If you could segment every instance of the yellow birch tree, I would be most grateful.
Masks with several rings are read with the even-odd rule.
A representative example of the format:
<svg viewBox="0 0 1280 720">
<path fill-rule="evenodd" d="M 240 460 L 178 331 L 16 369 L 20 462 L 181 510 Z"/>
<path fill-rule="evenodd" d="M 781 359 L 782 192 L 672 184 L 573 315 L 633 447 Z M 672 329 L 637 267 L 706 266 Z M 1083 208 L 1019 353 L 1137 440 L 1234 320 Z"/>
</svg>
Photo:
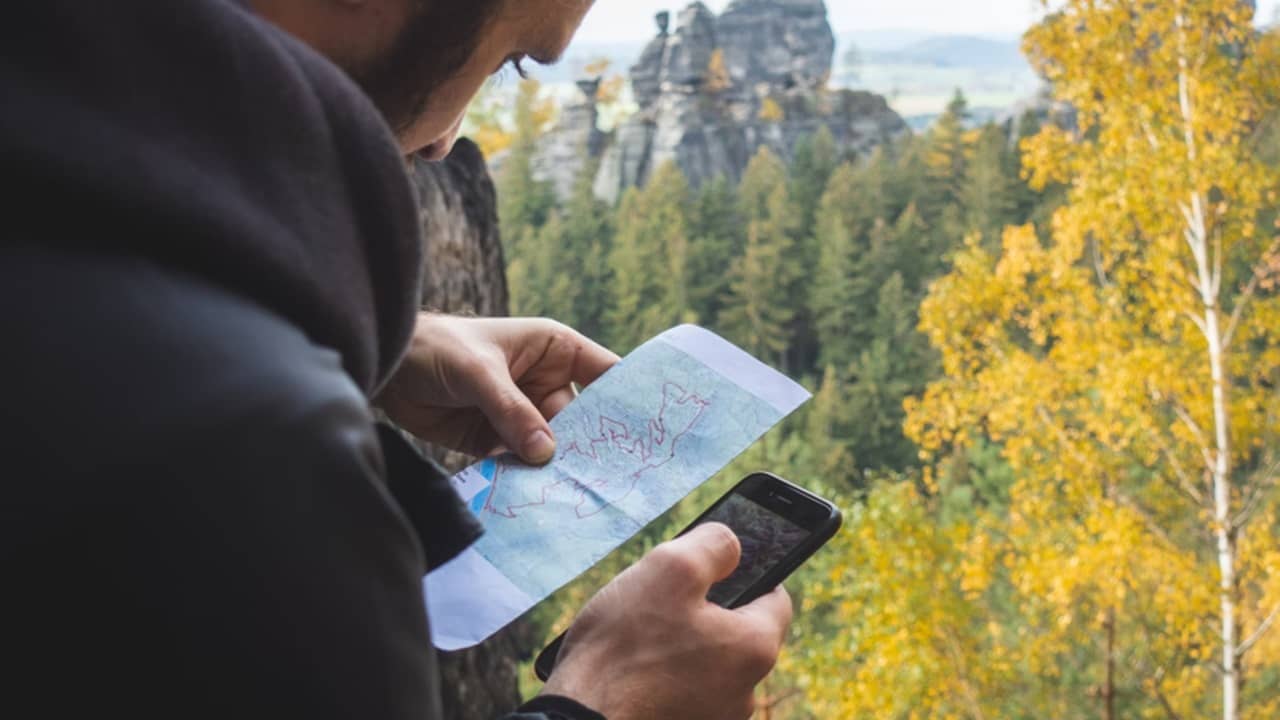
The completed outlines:
<svg viewBox="0 0 1280 720">
<path fill-rule="evenodd" d="M 985 251 L 976 238 L 954 258 L 954 272 L 936 285 L 921 311 L 921 326 L 942 353 L 946 376 L 909 408 L 908 432 L 932 457 L 972 444 L 981 434 L 998 443 L 1018 478 L 1010 494 L 1006 561 L 1026 620 L 1041 627 L 1039 654 L 1055 655 L 1092 642 L 1101 716 L 1190 717 L 1216 712 L 1226 719 L 1275 717 L 1279 660 L 1266 637 L 1277 620 L 1277 461 L 1280 453 L 1280 298 L 1275 284 L 1279 243 L 1274 223 L 1280 172 L 1261 160 L 1256 145 L 1259 126 L 1277 111 L 1280 65 L 1274 40 L 1254 31 L 1251 4 L 1235 0 L 1070 0 L 1027 35 L 1026 49 L 1059 98 L 1076 109 L 1076 128 L 1047 127 L 1023 146 L 1032 185 L 1065 184 L 1068 198 L 1042 237 L 1032 228 L 1008 228 L 998 257 Z"/>
</svg>

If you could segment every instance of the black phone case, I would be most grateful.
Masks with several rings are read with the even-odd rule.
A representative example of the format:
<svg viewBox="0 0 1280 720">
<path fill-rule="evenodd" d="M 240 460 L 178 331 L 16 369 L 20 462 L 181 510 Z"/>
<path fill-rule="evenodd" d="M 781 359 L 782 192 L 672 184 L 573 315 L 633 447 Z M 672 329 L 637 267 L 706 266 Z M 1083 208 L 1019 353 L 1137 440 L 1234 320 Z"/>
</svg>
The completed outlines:
<svg viewBox="0 0 1280 720">
<path fill-rule="evenodd" d="M 746 605 L 774 589 L 835 535 L 842 523 L 842 513 L 833 503 L 797 485 L 768 472 L 756 472 L 746 477 L 710 506 L 676 536 L 682 536 L 700 524 L 727 498 L 737 492 L 746 483 L 763 476 L 812 501 L 829 509 L 830 513 L 824 523 L 815 528 L 813 532 L 806 541 L 798 545 L 771 570 L 763 576 L 726 607 L 732 609 Z M 534 664 L 535 673 L 541 681 L 546 682 L 555 666 L 557 656 L 566 634 L 562 633 L 540 652 Z"/>
</svg>

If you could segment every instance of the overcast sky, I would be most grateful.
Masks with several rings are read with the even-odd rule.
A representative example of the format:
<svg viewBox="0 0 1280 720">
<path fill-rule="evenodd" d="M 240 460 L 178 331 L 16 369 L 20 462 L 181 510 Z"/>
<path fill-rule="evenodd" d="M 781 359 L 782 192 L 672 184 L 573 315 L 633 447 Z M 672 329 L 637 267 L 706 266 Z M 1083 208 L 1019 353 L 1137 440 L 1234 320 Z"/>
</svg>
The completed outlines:
<svg viewBox="0 0 1280 720">
<path fill-rule="evenodd" d="M 902 29 L 951 34 L 1019 34 L 1035 21 L 1039 0 L 827 0 L 832 24 L 837 32 L 882 29 Z M 688 3 L 684 0 L 597 0 L 577 38 L 579 42 L 593 44 L 620 42 L 642 42 L 656 33 L 652 15 L 661 10 L 677 11 Z M 1280 0 L 1259 0 L 1260 16 L 1270 20 Z M 729 0 L 704 0 L 713 11 L 721 11 Z"/>
</svg>

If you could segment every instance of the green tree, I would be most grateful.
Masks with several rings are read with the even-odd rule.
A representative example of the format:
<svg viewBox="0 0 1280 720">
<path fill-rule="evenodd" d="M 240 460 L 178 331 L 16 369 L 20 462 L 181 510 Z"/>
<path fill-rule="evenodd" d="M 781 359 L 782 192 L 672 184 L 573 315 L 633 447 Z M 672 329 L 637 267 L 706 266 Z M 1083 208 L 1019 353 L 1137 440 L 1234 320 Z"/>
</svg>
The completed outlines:
<svg viewBox="0 0 1280 720">
<path fill-rule="evenodd" d="M 921 392 L 933 375 L 926 339 L 915 328 L 915 303 L 908 293 L 901 275 L 894 272 L 880 287 L 875 298 L 869 341 L 864 344 L 851 363 L 847 410 L 852 444 L 862 468 L 899 471 L 910 469 L 917 461 L 917 448 L 903 433 L 904 416 L 903 399 Z"/>
<path fill-rule="evenodd" d="M 508 271 L 512 310 L 516 315 L 552 317 L 572 325 L 578 290 L 572 266 L 573 256 L 563 244 L 564 227 L 558 211 L 552 210 L 542 227 L 532 231 L 521 244 L 519 254 L 509 265 Z"/>
<path fill-rule="evenodd" d="M 797 311 L 804 305 L 793 300 L 803 297 L 799 287 L 803 279 L 804 263 L 797 250 L 798 217 L 788 189 L 788 173 L 783 162 L 766 147 L 762 147 L 748 165 L 739 187 L 740 208 L 747 228 L 747 243 L 743 254 L 731 264 L 729 296 L 718 318 L 719 326 L 728 336 L 787 368 L 796 328 Z"/>
<path fill-rule="evenodd" d="M 1021 182 L 1017 179 L 1018 163 L 1011 146 L 1011 139 L 1005 131 L 997 125 L 989 123 L 981 129 L 972 147 L 960 200 L 965 212 L 965 231 L 978 233 L 988 242 L 996 246 L 1004 227 L 1017 221 Z"/>
<path fill-rule="evenodd" d="M 573 284 L 572 306 L 563 317 L 555 316 L 592 338 L 603 339 L 607 337 L 605 316 L 610 299 L 611 274 L 608 260 L 610 253 L 613 230 L 613 210 L 595 196 L 593 186 L 599 162 L 589 162 L 577 179 L 565 206 L 563 227 L 560 245 L 567 257 L 568 276 Z"/>
<path fill-rule="evenodd" d="M 791 167 L 789 190 L 797 215 L 797 228 L 798 238 L 813 238 L 819 204 L 829 181 L 838 164 L 838 149 L 834 138 L 826 125 L 822 125 L 814 134 L 803 137 L 797 144 Z M 807 255 L 809 260 L 816 259 L 817 253 L 810 250 Z"/>
<path fill-rule="evenodd" d="M 847 214 L 844 218 L 847 228 L 857 236 L 865 235 L 879 219 L 891 220 L 906 202 L 903 197 L 908 194 L 892 184 L 895 159 L 884 147 L 876 149 L 866 161 L 857 165 L 842 165 L 841 169 L 848 168 L 851 172 L 847 175 L 837 171 L 829 181 L 827 192 L 838 194 Z"/>
<path fill-rule="evenodd" d="M 802 434 L 803 443 L 799 462 L 804 471 L 796 477 L 820 479 L 829 488 L 843 488 L 855 485 L 859 477 L 855 456 L 850 447 L 848 428 L 848 397 L 841 373 L 832 365 L 827 365 L 824 370 L 819 388 L 805 413 Z"/>
<path fill-rule="evenodd" d="M 814 272 L 809 304 L 819 345 L 818 362 L 824 366 L 837 365 L 843 366 L 855 355 L 860 339 L 856 330 L 863 322 L 863 316 L 867 309 L 861 305 L 863 284 L 856 275 L 859 254 L 840 206 L 845 200 L 839 182 L 832 182 L 833 187 L 823 196 L 819 216 L 816 241 L 820 249 L 819 259 Z M 846 166 L 837 171 L 838 176 L 852 174 L 852 167 Z"/>
<path fill-rule="evenodd" d="M 961 91 L 957 90 L 945 111 L 928 131 L 925 141 L 925 177 L 930 197 L 935 204 L 928 207 L 928 211 L 932 212 L 948 205 L 955 205 L 959 203 L 963 190 L 963 181 L 966 175 L 968 162 L 967 156 L 966 125 L 969 118 L 967 101 Z"/>
<path fill-rule="evenodd" d="M 707 321 L 715 319 L 723 308 L 729 293 L 729 276 L 725 269 L 728 262 L 741 255 L 745 247 L 745 235 L 736 188 L 723 177 L 718 177 L 702 187 L 693 206 L 689 233 L 693 240 L 689 250 L 690 305 L 694 315 Z"/>
<path fill-rule="evenodd" d="M 547 120 L 547 103 L 541 98 L 541 86 L 536 80 L 526 79 L 520 83 L 514 110 L 515 133 L 510 142 L 507 155 L 496 180 L 499 220 L 508 252 L 515 250 L 525 238 L 530 238 L 543 225 L 555 203 L 554 190 L 550 182 L 534 180 L 533 157 Z"/>
<path fill-rule="evenodd" d="M 624 195 L 617 217 L 617 231 L 609 256 L 611 297 L 606 317 L 609 331 L 605 333 L 616 350 L 625 352 L 671 325 L 690 318 L 689 267 L 689 187 L 680 170 L 673 162 L 662 165 L 643 189 L 632 188 Z"/>
<path fill-rule="evenodd" d="M 794 231 L 795 222 L 791 217 L 775 218 L 769 203 L 772 197 L 780 187 L 786 192 L 788 180 L 788 172 L 786 166 L 779 157 L 763 145 L 749 163 L 740 182 L 738 191 L 741 214 L 745 222 L 767 220 L 784 225 L 789 232 Z"/>
<path fill-rule="evenodd" d="M 819 262 L 821 250 L 815 235 L 818 206 L 837 163 L 838 148 L 829 129 L 824 124 L 814 133 L 801 139 L 798 143 L 793 157 L 788 184 L 789 210 L 794 222 L 795 254 L 798 267 L 792 290 L 800 298 L 804 298 L 809 290 L 806 275 L 810 275 Z M 819 353 L 815 320 L 806 301 L 795 304 L 788 364 L 790 368 L 806 371 L 812 367 Z"/>
<path fill-rule="evenodd" d="M 730 297 L 717 323 L 725 334 L 754 355 L 780 363 L 789 347 L 790 323 L 794 316 L 788 296 L 786 284 L 779 271 L 790 243 L 765 221 L 756 220 L 749 222 L 747 244 L 743 255 L 734 262 L 730 274 Z"/>
</svg>

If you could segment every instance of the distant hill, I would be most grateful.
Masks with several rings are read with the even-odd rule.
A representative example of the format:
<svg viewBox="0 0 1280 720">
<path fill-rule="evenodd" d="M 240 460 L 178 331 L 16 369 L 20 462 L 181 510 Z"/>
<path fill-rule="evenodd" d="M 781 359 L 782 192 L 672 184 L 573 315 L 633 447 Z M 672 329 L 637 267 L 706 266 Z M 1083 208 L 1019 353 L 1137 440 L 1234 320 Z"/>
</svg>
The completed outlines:
<svg viewBox="0 0 1280 720">
<path fill-rule="evenodd" d="M 1016 35 L 934 35 L 908 30 L 866 30 L 840 33 L 832 81 L 836 86 L 868 90 L 887 96 L 892 107 L 906 118 L 913 128 L 925 128 L 944 108 L 958 89 L 968 97 L 975 121 L 981 122 L 1037 92 L 1041 83 L 1020 51 L 1021 38 Z"/>
<path fill-rule="evenodd" d="M 845 48 L 855 46 L 863 51 L 897 50 L 931 37 L 931 33 L 907 29 L 877 29 L 875 30 L 849 30 L 837 34 L 838 48 Z"/>
<path fill-rule="evenodd" d="M 894 49 L 867 49 L 862 51 L 864 63 L 908 65 L 923 65 L 935 67 L 958 67 L 988 69 L 1012 69 L 1026 67 L 1026 62 L 1017 41 L 958 35 L 928 37 Z"/>
</svg>

